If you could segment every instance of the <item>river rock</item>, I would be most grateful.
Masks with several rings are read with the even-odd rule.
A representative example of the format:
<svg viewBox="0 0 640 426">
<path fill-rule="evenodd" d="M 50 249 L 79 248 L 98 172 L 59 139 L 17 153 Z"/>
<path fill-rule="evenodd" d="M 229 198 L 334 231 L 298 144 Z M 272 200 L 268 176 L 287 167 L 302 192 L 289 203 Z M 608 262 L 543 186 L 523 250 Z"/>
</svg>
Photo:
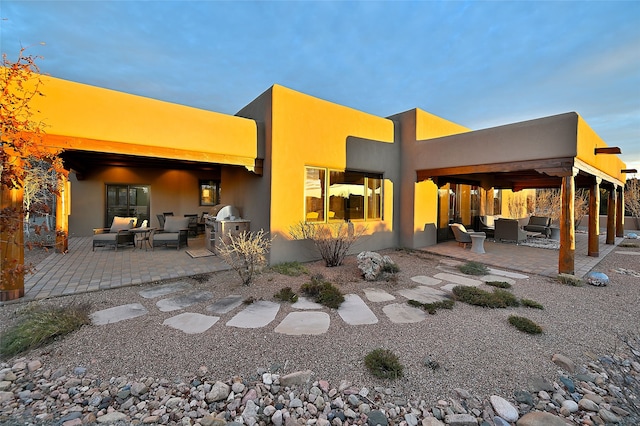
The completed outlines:
<svg viewBox="0 0 640 426">
<path fill-rule="evenodd" d="M 564 355 L 556 353 L 552 357 L 552 362 L 553 362 L 557 365 L 565 370 L 570 373 L 574 373 L 575 369 L 575 365 L 573 361 L 571 359 Z M 546 390 L 548 389 L 544 389 L 542 390 Z"/>
<path fill-rule="evenodd" d="M 493 408 L 497 415 L 509 422 L 515 422 L 519 417 L 517 409 L 502 397 L 495 395 L 490 396 L 490 401 Z"/>
<path fill-rule="evenodd" d="M 549 413 L 545 412 L 529 412 L 521 417 L 516 424 L 518 426 L 567 426 L 567 423 L 561 418 Z"/>
</svg>

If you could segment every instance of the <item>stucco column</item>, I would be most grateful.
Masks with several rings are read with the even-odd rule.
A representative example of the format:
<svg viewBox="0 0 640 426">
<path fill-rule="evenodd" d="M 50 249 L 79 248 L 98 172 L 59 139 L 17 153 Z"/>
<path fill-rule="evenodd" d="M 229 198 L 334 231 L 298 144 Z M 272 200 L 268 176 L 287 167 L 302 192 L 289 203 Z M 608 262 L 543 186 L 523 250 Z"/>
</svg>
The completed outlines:
<svg viewBox="0 0 640 426">
<path fill-rule="evenodd" d="M 607 219 L 607 225 L 606 244 L 615 244 L 616 218 L 616 196 L 617 186 L 613 185 L 608 194 Z"/>
<path fill-rule="evenodd" d="M 0 185 L 0 210 L 5 219 L 8 219 L 2 227 L 0 233 L 0 301 L 6 301 L 13 300 L 24 297 L 24 238 L 23 223 L 24 219 L 23 206 L 23 188 L 9 189 Z"/>
<path fill-rule="evenodd" d="M 571 176 L 562 176 L 561 201 L 562 201 L 560 223 L 560 239 L 559 262 L 558 273 L 574 274 L 575 266 L 575 234 L 574 225 L 575 214 L 574 210 L 575 182 L 574 175 L 572 172 Z"/>
<path fill-rule="evenodd" d="M 589 217 L 588 230 L 588 256 L 599 257 L 599 220 L 600 198 L 600 185 L 601 179 L 596 177 L 590 189 L 589 198 L 589 209 L 588 213 Z"/>
<path fill-rule="evenodd" d="M 56 251 L 59 253 L 66 253 L 68 250 L 68 216 L 70 212 L 70 183 L 65 175 L 58 175 L 58 184 L 59 192 L 56 198 Z"/>
<path fill-rule="evenodd" d="M 618 188 L 617 193 L 616 218 L 616 237 L 624 237 L 624 187 L 622 186 Z"/>
</svg>

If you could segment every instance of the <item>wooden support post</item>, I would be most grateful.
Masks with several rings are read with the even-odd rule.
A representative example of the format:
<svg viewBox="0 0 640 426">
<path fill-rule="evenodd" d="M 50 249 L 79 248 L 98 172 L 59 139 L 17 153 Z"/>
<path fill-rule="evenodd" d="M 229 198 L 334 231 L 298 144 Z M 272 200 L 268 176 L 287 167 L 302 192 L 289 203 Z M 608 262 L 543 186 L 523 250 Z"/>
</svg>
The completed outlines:
<svg viewBox="0 0 640 426">
<path fill-rule="evenodd" d="M 607 223 L 606 244 L 615 244 L 616 217 L 616 196 L 617 186 L 613 185 L 608 194 L 607 219 Z"/>
<path fill-rule="evenodd" d="M 68 253 L 68 217 L 70 213 L 70 183 L 65 175 L 59 175 L 58 182 L 59 193 L 56 199 L 56 251 L 59 253 Z"/>
<path fill-rule="evenodd" d="M 486 215 L 493 215 L 494 213 L 494 188 L 491 188 L 485 191 L 485 207 Z"/>
<path fill-rule="evenodd" d="M 23 192 L 22 188 L 14 189 L 9 189 L 0 185 L 0 212 L 4 217 L 3 224 L 0 233 L 0 301 L 6 301 L 13 300 L 24 297 L 24 236 L 23 223 L 24 219 L 23 204 Z"/>
<path fill-rule="evenodd" d="M 560 239 L 559 262 L 558 273 L 574 274 L 575 270 L 575 224 L 574 220 L 575 216 L 574 206 L 575 188 L 575 184 L 574 173 L 569 176 L 562 176 L 561 198 L 562 202 L 560 224 Z"/>
<path fill-rule="evenodd" d="M 588 233 L 588 256 L 595 257 L 599 257 L 599 220 L 600 198 L 600 185 L 601 180 L 600 178 L 596 178 L 590 189 L 589 200 L 589 209 L 588 216 L 589 214 Z"/>
<path fill-rule="evenodd" d="M 616 219 L 616 237 L 624 237 L 624 187 L 618 187 L 617 194 Z"/>
</svg>

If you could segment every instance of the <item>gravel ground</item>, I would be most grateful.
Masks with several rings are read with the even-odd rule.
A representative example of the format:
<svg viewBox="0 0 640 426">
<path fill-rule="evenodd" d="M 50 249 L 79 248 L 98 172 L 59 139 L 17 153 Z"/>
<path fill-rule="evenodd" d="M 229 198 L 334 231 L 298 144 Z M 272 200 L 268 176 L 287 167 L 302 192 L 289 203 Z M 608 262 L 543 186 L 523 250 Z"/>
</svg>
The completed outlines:
<svg viewBox="0 0 640 426">
<path fill-rule="evenodd" d="M 225 380 L 234 376 L 249 378 L 261 367 L 284 374 L 308 368 L 315 373 L 315 380 L 324 379 L 335 385 L 344 379 L 359 387 L 382 386 L 393 389 L 396 395 L 433 401 L 450 396 L 454 388 L 462 388 L 481 398 L 496 394 L 509 398 L 515 390 L 528 389 L 531 379 L 557 380 L 558 367 L 550 361 L 553 354 L 562 353 L 581 365 L 601 355 L 614 353 L 620 345 L 619 336 L 638 335 L 640 318 L 640 278 L 615 271 L 622 269 L 640 271 L 640 256 L 615 253 L 621 251 L 640 252 L 640 248 L 619 248 L 602 260 L 596 269 L 609 275 L 610 285 L 606 287 L 570 287 L 546 277 L 536 276 L 517 281 L 511 290 L 517 297 L 532 299 L 542 304 L 544 311 L 526 308 L 488 309 L 456 303 L 452 310 L 440 310 L 417 324 L 395 324 L 390 322 L 382 310 L 384 303 L 367 303 L 379 319 L 376 325 L 351 326 L 344 323 L 335 310 L 326 309 L 332 319 L 329 332 L 318 336 L 287 336 L 273 332 L 274 328 L 293 309 L 284 302 L 274 322 L 261 329 L 239 329 L 223 325 L 239 310 L 228 313 L 206 333 L 189 335 L 161 324 L 177 312 L 160 312 L 155 305 L 156 300 L 143 299 L 137 293 L 158 283 L 51 299 L 40 303 L 64 305 L 74 302 L 91 301 L 94 311 L 138 301 L 150 311 L 146 316 L 105 326 L 86 326 L 71 335 L 22 356 L 41 360 L 45 368 L 84 366 L 92 373 L 107 378 L 118 376 L 188 379 L 195 376 L 200 366 L 206 366 L 214 379 Z M 371 283 L 361 280 L 354 257 L 349 257 L 341 267 L 327 268 L 320 262 L 306 264 L 311 274 L 320 273 L 346 293 L 362 293 L 362 288 L 377 287 L 391 292 L 416 285 L 409 278 L 418 275 L 434 275 L 452 260 L 418 252 L 389 250 L 381 253 L 390 256 L 401 268 L 395 280 Z M 247 298 L 273 300 L 273 294 L 287 285 L 297 292 L 308 276 L 290 277 L 271 272 L 262 273 L 250 287 L 242 286 L 236 274 L 229 271 L 210 275 L 207 280 L 187 279 L 197 289 L 213 291 L 216 298 L 237 294 Z M 376 379 L 367 372 L 363 363 L 364 356 L 376 347 L 395 351 L 405 368 L 405 377 L 392 381 Z M 543 327 L 543 335 L 531 336 L 520 332 L 508 324 L 507 317 L 513 314 L 526 316 Z M 0 307 L 0 331 L 6 330 L 26 304 L 17 303 Z M 193 306 L 187 311 L 205 314 L 209 302 Z M 441 367 L 433 370 L 425 366 L 427 356 Z"/>
</svg>

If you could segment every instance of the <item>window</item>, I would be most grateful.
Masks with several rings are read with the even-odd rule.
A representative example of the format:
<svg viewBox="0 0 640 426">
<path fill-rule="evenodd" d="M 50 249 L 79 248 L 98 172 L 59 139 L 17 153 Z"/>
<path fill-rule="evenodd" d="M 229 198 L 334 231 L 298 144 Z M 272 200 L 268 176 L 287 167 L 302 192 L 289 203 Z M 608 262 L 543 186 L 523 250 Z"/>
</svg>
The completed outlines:
<svg viewBox="0 0 640 426">
<path fill-rule="evenodd" d="M 366 220 L 382 220 L 382 175 L 351 171 L 339 171 L 307 167 L 306 171 L 305 188 L 305 221 L 311 222 Z"/>
<path fill-rule="evenodd" d="M 212 180 L 202 180 L 199 182 L 199 186 L 200 206 L 213 206 L 219 204 L 219 182 Z"/>
</svg>

